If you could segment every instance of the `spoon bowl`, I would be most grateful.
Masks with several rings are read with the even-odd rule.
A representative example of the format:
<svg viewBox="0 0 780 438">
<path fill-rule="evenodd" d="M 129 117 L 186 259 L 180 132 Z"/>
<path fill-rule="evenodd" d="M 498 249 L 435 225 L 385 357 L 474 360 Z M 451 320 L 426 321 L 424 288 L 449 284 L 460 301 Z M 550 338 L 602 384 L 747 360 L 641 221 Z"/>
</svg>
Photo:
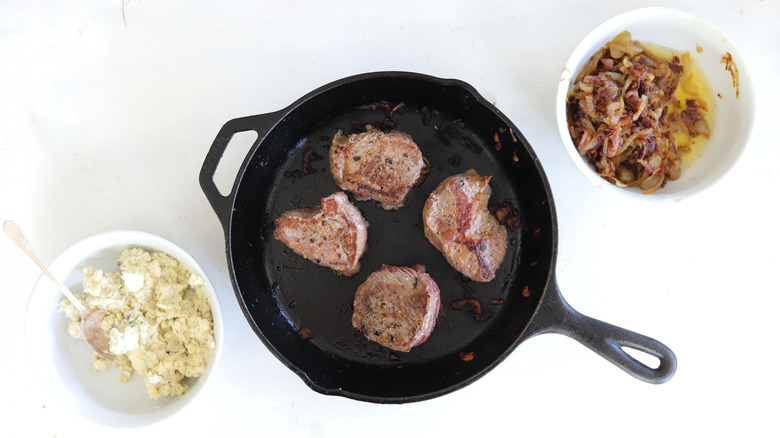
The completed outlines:
<svg viewBox="0 0 780 438">
<path fill-rule="evenodd" d="M 110 350 L 110 340 L 102 326 L 105 318 L 110 315 L 106 310 L 86 308 L 81 313 L 81 332 L 85 339 L 99 355 L 108 360 L 114 361 L 115 355 Z"/>
</svg>

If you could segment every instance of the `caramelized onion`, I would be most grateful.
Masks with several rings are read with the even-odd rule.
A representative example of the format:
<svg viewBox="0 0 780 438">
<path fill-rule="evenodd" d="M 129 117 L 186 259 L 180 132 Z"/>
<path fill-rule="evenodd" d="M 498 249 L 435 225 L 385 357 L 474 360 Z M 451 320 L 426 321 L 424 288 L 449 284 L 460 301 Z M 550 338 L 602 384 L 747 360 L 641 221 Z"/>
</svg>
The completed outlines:
<svg viewBox="0 0 780 438">
<path fill-rule="evenodd" d="M 710 129 L 705 119 L 706 105 L 697 99 L 688 99 L 681 103 L 673 96 L 678 86 L 691 87 L 685 77 L 692 74 L 689 70 L 692 61 L 687 53 L 667 60 L 653 55 L 640 43 L 632 40 L 629 32 L 623 31 L 592 57 L 580 73 L 567 98 L 567 116 L 570 134 L 579 152 L 595 169 L 600 176 L 620 187 L 640 186 L 648 195 L 664 186 L 668 180 L 678 179 L 682 171 L 681 155 L 688 146 L 675 144 L 674 133 L 685 133 L 691 138 L 701 135 L 708 138 Z"/>
</svg>

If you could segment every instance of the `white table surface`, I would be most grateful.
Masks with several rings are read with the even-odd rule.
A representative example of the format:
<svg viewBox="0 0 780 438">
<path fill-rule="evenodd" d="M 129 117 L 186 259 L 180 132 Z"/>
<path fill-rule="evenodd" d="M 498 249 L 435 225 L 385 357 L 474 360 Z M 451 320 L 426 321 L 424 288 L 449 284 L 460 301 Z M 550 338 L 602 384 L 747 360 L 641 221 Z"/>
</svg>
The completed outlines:
<svg viewBox="0 0 780 438">
<path fill-rule="evenodd" d="M 219 291 L 225 319 L 225 351 L 215 379 L 192 405 L 168 420 L 140 430 L 109 430 L 70 416 L 33 380 L 22 335 L 26 303 L 40 271 L 8 241 L 0 242 L 3 304 L 0 373 L 4 378 L 0 408 L 4 430 L 45 437 L 194 434 L 297 436 L 498 436 L 768 436 L 777 433 L 778 382 L 779 219 L 778 73 L 780 69 L 780 1 L 724 1 L 419 1 L 365 2 L 355 1 L 213 2 L 132 0 L 125 6 L 125 26 L 120 1 L 0 0 L 0 219 L 16 219 L 50 261 L 72 244 L 99 231 L 134 228 L 158 234 L 182 246 L 202 264 Z M 518 125 L 539 156 L 553 189 L 560 225 L 558 277 L 564 297 L 580 312 L 653 337 L 673 348 L 680 363 L 674 379 L 660 386 L 639 382 L 568 337 L 547 334 L 525 341 L 495 369 L 467 388 L 433 400 L 405 405 L 377 405 L 317 394 L 271 355 L 251 329 L 236 302 L 227 271 L 222 228 L 198 185 L 198 174 L 205 154 L 221 125 L 232 118 L 278 110 L 320 85 L 353 74 L 384 70 L 405 70 L 461 79 L 471 84 Z M 600 22 L 620 12 L 644 5 L 674 6 L 700 16 L 720 29 L 738 48 L 755 83 L 756 125 L 749 147 L 732 171 L 708 191 L 679 203 L 661 205 L 625 200 L 595 187 L 580 175 L 561 146 L 554 119 L 554 94 L 561 68 L 579 39 Z M 224 158 L 220 184 L 230 183 L 242 151 Z"/>
</svg>

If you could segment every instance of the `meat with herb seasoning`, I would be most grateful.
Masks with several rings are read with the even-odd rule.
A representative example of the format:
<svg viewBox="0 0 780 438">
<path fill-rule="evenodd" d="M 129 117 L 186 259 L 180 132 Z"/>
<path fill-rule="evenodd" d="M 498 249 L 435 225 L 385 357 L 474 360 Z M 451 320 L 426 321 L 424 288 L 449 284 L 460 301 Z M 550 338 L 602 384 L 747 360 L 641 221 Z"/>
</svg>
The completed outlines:
<svg viewBox="0 0 780 438">
<path fill-rule="evenodd" d="M 283 213 L 275 222 L 274 237 L 284 243 L 296 253 L 318 264 L 332 269 L 345 276 L 352 276 L 360 270 L 359 261 L 365 250 L 367 238 L 367 223 L 358 209 L 349 200 L 344 192 L 337 192 L 321 200 L 321 205 L 314 208 L 293 210 Z"/>
<path fill-rule="evenodd" d="M 440 292 L 436 283 L 426 272 L 424 266 L 401 267 L 382 265 L 382 267 L 369 275 L 365 282 L 358 287 L 354 300 L 354 309 L 352 319 L 352 325 L 363 333 L 366 338 L 394 350 L 406 352 L 427 340 L 433 331 L 440 308 Z"/>
<path fill-rule="evenodd" d="M 337 185 L 343 190 L 353 193 L 356 200 L 360 201 L 372 199 L 378 201 L 385 210 L 393 210 L 402 207 L 409 192 L 420 180 L 425 166 L 424 158 L 418 146 L 408 134 L 396 131 L 384 132 L 367 124 L 367 132 L 347 136 L 340 130 L 334 135 L 329 154 L 331 172 Z"/>
</svg>

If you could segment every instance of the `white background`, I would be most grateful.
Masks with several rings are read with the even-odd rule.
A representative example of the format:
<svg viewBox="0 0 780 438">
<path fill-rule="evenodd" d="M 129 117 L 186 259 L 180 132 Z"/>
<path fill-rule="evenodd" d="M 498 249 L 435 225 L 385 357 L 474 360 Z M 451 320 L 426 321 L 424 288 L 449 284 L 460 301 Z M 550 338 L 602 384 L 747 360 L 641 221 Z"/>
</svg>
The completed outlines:
<svg viewBox="0 0 780 438">
<path fill-rule="evenodd" d="M 49 261 L 75 242 L 93 234 L 112 229 L 137 229 L 161 235 L 188 250 L 209 274 L 220 295 L 226 325 L 224 355 L 214 380 L 189 407 L 170 419 L 141 431 L 153 437 L 172 434 L 279 436 L 522 436 L 767 436 L 777 434 L 778 382 L 778 222 L 778 76 L 780 69 L 780 2 L 776 1 L 448 1 L 130 1 L 123 24 L 121 1 L 0 0 L 0 219 L 16 219 Z M 491 373 L 466 388 L 434 400 L 406 405 L 376 405 L 316 394 L 267 351 L 244 318 L 228 281 L 222 228 L 198 185 L 199 168 L 220 126 L 231 118 L 279 110 L 320 85 L 354 74 L 382 70 L 405 70 L 467 81 L 518 125 L 537 153 L 551 183 L 560 224 L 558 276 L 563 295 L 580 312 L 656 338 L 675 350 L 679 363 L 676 376 L 663 386 L 637 381 L 568 337 L 544 334 L 523 343 Z M 563 149 L 555 126 L 554 95 L 562 67 L 578 40 L 599 23 L 620 12 L 648 4 L 673 6 L 699 15 L 722 31 L 740 51 L 756 89 L 756 121 L 751 143 L 732 171 L 707 192 L 679 203 L 655 205 L 622 198 L 596 188 L 578 172 Z M 4 238 L 0 245 L 3 310 L 0 341 L 1 411 L 3 430 L 30 436 L 94 436 L 107 430 L 70 416 L 35 382 L 26 357 L 23 333 L 25 306 L 40 271 Z M 228 149 L 219 180 L 231 182 L 244 152 Z M 111 436 L 135 435 L 139 430 L 116 430 Z"/>
</svg>

